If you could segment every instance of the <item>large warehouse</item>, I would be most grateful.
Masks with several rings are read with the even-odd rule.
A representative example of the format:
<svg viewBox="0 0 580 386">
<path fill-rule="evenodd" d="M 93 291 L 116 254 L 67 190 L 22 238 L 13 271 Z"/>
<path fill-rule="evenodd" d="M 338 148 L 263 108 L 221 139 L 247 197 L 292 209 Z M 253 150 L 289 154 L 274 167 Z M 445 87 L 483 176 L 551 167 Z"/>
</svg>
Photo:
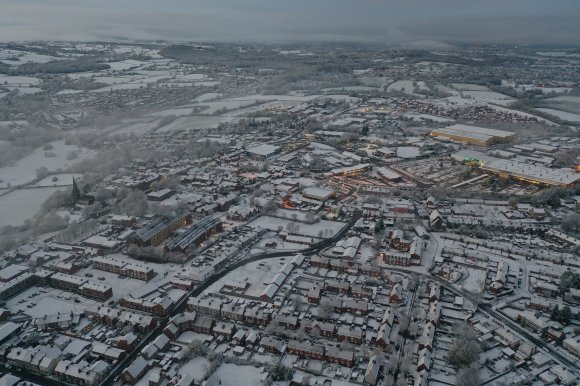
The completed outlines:
<svg viewBox="0 0 580 386">
<path fill-rule="evenodd" d="M 456 161 L 474 163 L 478 164 L 481 170 L 498 175 L 504 178 L 511 178 L 533 184 L 566 188 L 572 188 L 580 179 L 580 173 L 576 173 L 572 169 L 560 168 L 550 168 L 538 165 L 534 165 L 520 161 L 500 159 L 475 151 L 464 150 L 451 155 Z"/>
<path fill-rule="evenodd" d="M 443 128 L 433 130 L 430 135 L 433 137 L 438 137 L 479 146 L 490 146 L 496 143 L 507 142 L 513 142 L 517 136 L 516 133 L 508 131 L 491 129 L 479 127 L 460 124 L 456 124 Z"/>
</svg>

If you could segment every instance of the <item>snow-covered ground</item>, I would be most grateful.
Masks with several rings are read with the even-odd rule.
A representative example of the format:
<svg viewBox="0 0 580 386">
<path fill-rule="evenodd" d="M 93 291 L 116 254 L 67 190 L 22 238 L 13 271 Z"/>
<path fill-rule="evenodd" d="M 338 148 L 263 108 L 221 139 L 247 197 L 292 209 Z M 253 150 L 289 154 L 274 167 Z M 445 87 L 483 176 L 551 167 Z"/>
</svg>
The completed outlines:
<svg viewBox="0 0 580 386">
<path fill-rule="evenodd" d="M 31 86 L 40 84 L 40 79 L 35 77 L 25 76 L 13 76 L 2 74 L 0 74 L 0 84 L 10 86 Z"/>
<path fill-rule="evenodd" d="M 487 86 L 474 84 L 466 83 L 452 83 L 452 87 L 457 90 L 460 91 L 489 91 L 489 89 Z"/>
<path fill-rule="evenodd" d="M 462 286 L 465 291 L 472 293 L 481 293 L 485 284 L 486 274 L 487 272 L 483 270 L 473 269 L 469 269 L 469 276 L 462 282 Z"/>
<path fill-rule="evenodd" d="M 82 174 L 66 173 L 62 174 L 58 174 L 49 176 L 35 183 L 33 186 L 53 187 L 55 185 L 72 185 L 72 178 L 80 178 Z M 53 180 L 55 176 L 58 180 L 54 181 Z"/>
<path fill-rule="evenodd" d="M 190 116 L 179 118 L 168 124 L 159 129 L 159 132 L 166 132 L 183 130 L 185 131 L 192 130 L 196 130 L 210 128 L 215 128 L 221 123 L 231 122 L 234 118 L 233 117 L 215 116 L 203 116 L 197 115 L 195 116 Z"/>
<path fill-rule="evenodd" d="M 275 275 L 279 273 L 282 267 L 292 259 L 289 257 L 284 257 L 280 258 L 276 258 L 268 259 L 247 264 L 231 272 L 213 284 L 204 291 L 204 294 L 218 293 L 225 283 L 239 282 L 242 283 L 246 282 L 251 284 L 247 291 L 249 293 L 253 293 L 259 295 L 264 288 L 271 282 Z"/>
<path fill-rule="evenodd" d="M 126 277 L 121 280 L 118 274 L 110 272 L 98 270 L 91 268 L 84 268 L 74 275 L 77 276 L 84 277 L 84 273 L 90 273 L 94 276 L 88 279 L 94 282 L 106 284 L 109 283 L 114 283 L 113 294 L 113 299 L 116 300 L 125 296 L 129 293 L 146 285 L 147 282 Z M 162 275 L 157 275 L 152 281 L 160 280 L 165 277 Z M 132 262 L 137 264 L 150 266 L 142 262 Z M 126 255 L 123 260 L 123 261 L 127 260 Z M 104 278 L 104 280 L 99 280 L 99 278 Z"/>
<path fill-rule="evenodd" d="M 271 95 L 255 94 L 239 97 L 228 99 L 231 101 L 265 100 L 272 101 L 272 100 L 281 101 L 310 101 L 321 97 L 321 95 L 306 95 L 308 96 L 300 95 Z"/>
<path fill-rule="evenodd" d="M 190 375 L 196 380 L 196 384 L 200 384 L 203 380 L 207 371 L 209 370 L 210 366 L 209 360 L 203 357 L 195 357 L 189 361 L 184 363 L 182 367 L 177 371 L 181 375 Z"/>
<path fill-rule="evenodd" d="M 220 98 L 222 95 L 223 94 L 210 92 L 211 93 L 206 93 L 201 95 L 194 99 L 194 101 L 198 102 L 202 102 L 218 98 Z"/>
<path fill-rule="evenodd" d="M 8 225 L 17 226 L 23 224 L 26 219 L 31 219 L 40 208 L 43 202 L 54 192 L 64 188 L 60 188 L 44 187 L 46 188 L 34 189 L 26 189 L 16 190 L 0 197 L 0 227 Z"/>
<path fill-rule="evenodd" d="M 26 63 L 46 63 L 57 59 L 56 57 L 47 55 L 40 54 L 32 52 L 23 51 L 17 50 L 2 50 L 0 53 L 0 61 L 6 64 L 13 66 L 17 66 Z M 5 60 L 9 58 L 16 58 L 19 60 Z"/>
<path fill-rule="evenodd" d="M 329 230 L 332 232 L 332 236 L 339 232 L 346 224 L 341 222 L 337 222 L 325 220 L 322 220 L 316 223 L 310 224 L 298 222 L 297 223 L 299 227 L 296 233 L 303 236 L 314 237 L 319 237 L 319 231 L 325 232 L 325 230 Z M 284 219 L 268 216 L 262 216 L 248 224 L 251 227 L 260 227 L 275 231 L 280 227 L 285 230 L 288 223 L 293 221 Z"/>
<path fill-rule="evenodd" d="M 151 116 L 148 117 L 135 119 L 130 119 L 124 120 L 121 125 L 116 125 L 115 130 L 111 132 L 111 134 L 124 133 L 132 133 L 136 135 L 143 134 L 154 129 L 158 127 L 161 116 Z"/>
<path fill-rule="evenodd" d="M 12 298 L 6 302 L 5 308 L 15 313 L 21 310 L 26 314 L 32 317 L 41 317 L 45 315 L 51 315 L 59 313 L 68 313 L 71 311 L 80 313 L 87 307 L 101 304 L 102 303 L 81 297 L 75 294 L 52 288 L 47 288 L 33 287 Z M 79 298 L 79 304 L 72 299 Z"/>
<path fill-rule="evenodd" d="M 121 71 L 139 67 L 144 65 L 147 63 L 142 61 L 129 59 L 125 60 L 116 62 L 110 62 L 104 63 L 109 65 L 112 71 Z"/>
<path fill-rule="evenodd" d="M 500 104 L 498 105 L 506 106 L 515 101 L 514 99 L 506 95 L 492 91 L 467 90 L 469 91 L 463 91 L 462 93 L 464 97 L 470 97 L 474 99 L 495 104 Z"/>
<path fill-rule="evenodd" d="M 569 121 L 576 122 L 580 122 L 580 114 L 576 114 L 548 108 L 537 108 L 536 110 L 552 115 L 564 120 Z"/>
<path fill-rule="evenodd" d="M 230 100 L 216 101 L 204 102 L 199 104 L 199 106 L 207 106 L 207 108 L 201 112 L 204 114 L 213 114 L 222 109 L 232 110 L 236 110 L 241 108 L 250 106 L 258 100 L 240 100 L 232 99 Z"/>
<path fill-rule="evenodd" d="M 391 84 L 387 87 L 387 91 L 390 92 L 394 91 L 403 92 L 410 95 L 414 95 L 413 91 L 416 87 L 420 90 L 428 90 L 428 89 L 423 81 L 416 82 L 416 86 L 412 85 L 415 82 L 411 80 L 400 80 Z"/>
<path fill-rule="evenodd" d="M 41 167 L 45 167 L 51 172 L 53 172 L 71 165 L 83 159 L 92 157 L 95 153 L 93 150 L 81 149 L 74 145 L 66 145 L 63 140 L 50 142 L 52 149 L 48 150 L 43 150 L 42 146 L 35 150 L 30 154 L 19 160 L 12 166 L 8 166 L 0 168 L 0 187 L 6 187 L 9 182 L 13 186 L 24 184 L 33 180 L 36 178 L 36 170 Z M 67 155 L 73 151 L 77 152 L 79 157 L 71 161 L 67 161 Z M 54 157 L 47 157 L 45 153 L 51 153 L 55 155 Z"/>
<path fill-rule="evenodd" d="M 383 90 L 382 89 L 381 87 L 361 86 L 344 86 L 346 87 L 341 87 L 325 88 L 321 90 L 325 92 L 329 92 L 352 91 L 358 91 L 362 92 L 369 91 L 371 92 Z"/>
<path fill-rule="evenodd" d="M 438 84 L 434 86 L 434 88 L 435 90 L 448 93 L 453 95 L 454 96 L 460 96 L 460 92 L 452 88 L 441 84 Z"/>
<path fill-rule="evenodd" d="M 178 107 L 162 110 L 149 114 L 149 116 L 164 116 L 162 117 L 174 115 L 175 116 L 182 116 L 189 115 L 191 114 L 193 110 L 193 106 L 178 106 Z"/>
<path fill-rule="evenodd" d="M 267 377 L 267 373 L 263 369 L 250 366 L 239 366 L 234 364 L 224 363 L 214 372 L 221 380 L 221 386 L 238 386 L 242 385 L 247 386 L 259 386 L 263 385 L 262 381 Z"/>
</svg>

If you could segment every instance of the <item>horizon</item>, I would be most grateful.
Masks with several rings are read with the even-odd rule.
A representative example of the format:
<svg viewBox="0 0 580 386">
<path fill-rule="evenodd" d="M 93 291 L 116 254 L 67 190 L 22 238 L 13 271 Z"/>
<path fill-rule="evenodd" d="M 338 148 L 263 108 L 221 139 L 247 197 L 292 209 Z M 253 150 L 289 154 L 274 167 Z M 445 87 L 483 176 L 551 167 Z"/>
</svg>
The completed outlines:
<svg viewBox="0 0 580 386">
<path fill-rule="evenodd" d="M 247 0 L 242 8 L 232 0 L 220 0 L 210 3 L 189 3 L 177 1 L 161 5 L 153 1 L 126 0 L 121 3 L 106 0 L 98 5 L 91 3 L 79 3 L 69 0 L 31 1 L 23 2 L 7 1 L 0 16 L 0 42 L 40 41 L 145 41 L 255 43 L 334 43 L 338 42 L 392 45 L 411 45 L 442 47 L 460 44 L 499 44 L 569 46 L 577 46 L 580 33 L 580 3 L 569 0 L 561 0 L 546 6 L 545 2 L 537 0 L 515 0 L 507 3 L 497 0 L 488 1 L 483 4 L 472 0 L 444 0 L 437 2 L 425 0 L 376 2 L 372 0 L 363 0 L 355 3 L 346 0 L 309 2 L 302 0 L 291 2 L 272 2 L 264 0 Z"/>
</svg>

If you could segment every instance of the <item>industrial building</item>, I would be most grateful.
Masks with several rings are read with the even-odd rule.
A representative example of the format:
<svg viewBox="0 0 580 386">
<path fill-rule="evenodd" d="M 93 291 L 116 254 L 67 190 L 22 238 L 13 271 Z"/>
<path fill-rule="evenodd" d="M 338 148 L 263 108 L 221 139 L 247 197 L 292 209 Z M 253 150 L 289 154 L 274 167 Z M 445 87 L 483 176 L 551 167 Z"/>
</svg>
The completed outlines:
<svg viewBox="0 0 580 386">
<path fill-rule="evenodd" d="M 534 165 L 519 161 L 502 159 L 489 156 L 481 152 L 465 150 L 451 155 L 456 160 L 462 162 L 468 162 L 478 164 L 481 170 L 505 178 L 512 178 L 524 182 L 539 185 L 567 188 L 573 188 L 580 179 L 580 173 L 576 173 L 572 169 L 560 168 L 549 168 L 538 165 Z"/>
<path fill-rule="evenodd" d="M 459 124 L 455 124 L 444 128 L 431 130 L 431 136 L 465 143 L 473 145 L 486 147 L 498 143 L 503 143 L 512 142 L 516 139 L 517 135 L 516 133 L 508 131 L 491 129 L 473 126 Z"/>
<path fill-rule="evenodd" d="M 325 201 L 336 197 L 336 193 L 334 190 L 316 187 L 307 187 L 302 192 L 303 196 L 307 198 L 319 201 Z"/>
</svg>

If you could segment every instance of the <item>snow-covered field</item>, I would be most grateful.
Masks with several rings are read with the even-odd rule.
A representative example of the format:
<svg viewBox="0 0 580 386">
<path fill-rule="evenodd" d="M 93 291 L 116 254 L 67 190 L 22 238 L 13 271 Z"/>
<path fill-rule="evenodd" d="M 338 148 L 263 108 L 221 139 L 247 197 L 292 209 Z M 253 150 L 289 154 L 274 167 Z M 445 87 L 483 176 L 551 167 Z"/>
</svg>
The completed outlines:
<svg viewBox="0 0 580 386">
<path fill-rule="evenodd" d="M 159 116 L 155 116 L 151 116 L 140 119 L 132 119 L 124 120 L 122 125 L 117 125 L 115 130 L 110 134 L 125 133 L 132 133 L 136 135 L 143 134 L 158 127 L 161 118 Z"/>
<path fill-rule="evenodd" d="M 456 90 L 452 88 L 441 84 L 438 84 L 434 86 L 434 88 L 435 90 L 452 94 L 454 96 L 460 96 L 460 93 Z"/>
<path fill-rule="evenodd" d="M 329 92 L 352 91 L 358 91 L 363 92 L 368 91 L 370 92 L 379 91 L 383 89 L 381 87 L 361 86 L 344 86 L 346 87 L 341 87 L 325 88 L 321 90 L 325 92 Z"/>
<path fill-rule="evenodd" d="M 466 83 L 452 83 L 452 87 L 457 90 L 460 91 L 489 91 L 489 89 L 487 86 L 474 84 Z"/>
<path fill-rule="evenodd" d="M 179 81 L 186 80 L 199 80 L 206 79 L 207 77 L 207 75 L 203 74 L 197 74 L 193 73 L 195 74 L 189 74 L 177 77 L 177 78 Z"/>
<path fill-rule="evenodd" d="M 150 114 L 150 116 L 164 116 L 162 117 L 174 115 L 175 116 L 182 116 L 189 115 L 191 114 L 193 110 L 192 106 L 180 106 L 178 107 L 172 108 L 158 111 Z"/>
<path fill-rule="evenodd" d="M 564 120 L 569 121 L 576 122 L 580 122 L 580 114 L 575 114 L 562 111 L 548 108 L 537 108 L 536 110 L 552 115 Z"/>
<path fill-rule="evenodd" d="M 223 95 L 219 93 L 215 93 L 209 92 L 211 93 L 206 93 L 201 95 L 194 99 L 194 101 L 198 102 L 202 102 L 214 99 L 219 98 Z"/>
<path fill-rule="evenodd" d="M 415 87 L 412 80 L 400 80 L 391 84 L 387 87 L 387 91 L 389 92 L 396 91 L 403 92 L 409 94 L 413 94 L 413 89 L 414 91 Z M 428 89 L 424 83 L 425 82 L 417 82 L 417 87 L 420 89 L 428 90 Z"/>
<path fill-rule="evenodd" d="M 168 73 L 166 74 L 151 76 L 136 75 L 126 76 L 100 76 L 95 78 L 96 83 L 97 82 L 108 84 L 107 86 L 89 91 L 91 92 L 107 92 L 111 90 L 115 90 L 136 89 L 147 86 L 149 84 L 157 83 L 162 80 L 169 80 L 171 75 Z"/>
<path fill-rule="evenodd" d="M 137 60 L 127 59 L 129 60 L 125 60 L 116 62 L 107 62 L 107 63 L 110 67 L 112 71 L 121 71 L 139 67 L 144 65 L 147 63 Z"/>
<path fill-rule="evenodd" d="M 0 53 L 0 60 L 4 63 L 9 65 L 14 66 L 20 65 L 26 63 L 45 63 L 58 59 L 55 57 L 31 52 L 16 50 L 2 50 Z M 5 60 L 9 58 L 18 58 L 18 60 Z"/>
<path fill-rule="evenodd" d="M 92 157 L 95 153 L 93 150 L 81 149 L 74 145 L 65 145 L 64 140 L 50 142 L 53 147 L 51 150 L 43 150 L 42 146 L 35 150 L 30 154 L 19 160 L 12 166 L 0 168 L 0 187 L 6 187 L 9 182 L 13 186 L 20 185 L 31 181 L 36 178 L 36 170 L 42 166 L 46 167 L 49 171 L 57 171 L 73 164 L 83 159 Z M 79 157 L 72 161 L 67 161 L 67 155 L 73 151 L 77 152 Z M 55 157 L 46 157 L 45 152 L 53 153 Z"/>
<path fill-rule="evenodd" d="M 472 293 L 481 293 L 485 284 L 486 275 L 486 271 L 477 269 L 469 269 L 469 276 L 462 282 L 462 286 L 465 291 Z"/>
<path fill-rule="evenodd" d="M 10 86 L 26 86 L 39 85 L 41 80 L 35 77 L 23 76 L 13 76 L 2 74 L 0 74 L 0 84 Z"/>
<path fill-rule="evenodd" d="M 332 232 L 332 236 L 339 232 L 346 224 L 341 222 L 337 222 L 325 220 L 322 220 L 313 224 L 309 224 L 298 222 L 299 227 L 296 233 L 303 236 L 314 237 L 319 237 L 319 231 L 325 232 L 325 230 L 329 230 Z M 288 223 L 293 221 L 284 219 L 268 216 L 262 216 L 248 224 L 251 227 L 260 227 L 275 231 L 280 227 L 285 230 Z"/>
<path fill-rule="evenodd" d="M 23 224 L 25 220 L 33 217 L 40 208 L 42 203 L 54 192 L 64 188 L 58 188 L 44 187 L 46 188 L 34 189 L 28 189 L 16 190 L 0 197 L 0 227 L 7 225 L 17 226 Z"/>
<path fill-rule="evenodd" d="M 251 366 L 240 366 L 233 364 L 224 363 L 217 369 L 215 373 L 221 380 L 221 386 L 238 386 L 242 385 L 247 386 L 260 386 L 264 383 L 261 381 L 267 377 L 267 373 L 263 372 L 263 369 L 258 368 Z"/>
<path fill-rule="evenodd" d="M 274 100 L 279 101 L 310 101 L 321 97 L 321 95 L 306 95 L 308 96 L 300 95 L 271 95 L 255 94 L 239 97 L 228 99 L 231 101 L 246 101 L 265 100 L 270 101 Z"/>
<path fill-rule="evenodd" d="M 53 187 L 55 185 L 72 185 L 72 178 L 80 178 L 81 176 L 80 174 L 68 173 L 64 173 L 62 174 L 52 175 L 45 178 L 35 183 L 33 186 Z M 57 179 L 56 181 L 52 181 L 55 176 Z"/>
<path fill-rule="evenodd" d="M 463 91 L 462 94 L 469 97 L 486 102 L 497 104 L 504 106 L 506 106 L 514 101 L 514 99 L 506 95 L 492 91 L 467 90 L 469 91 Z"/>
<path fill-rule="evenodd" d="M 263 96 L 264 99 L 237 98 L 218 101 L 202 101 L 196 106 L 206 106 L 207 108 L 201 111 L 201 115 L 195 115 L 178 118 L 160 129 L 161 132 L 184 130 L 193 130 L 211 128 L 215 128 L 221 123 L 231 122 L 241 117 L 242 115 L 271 108 L 282 108 L 295 106 L 301 102 L 290 95 L 288 100 L 281 100 L 273 98 L 267 98 L 270 96 Z M 213 99 L 212 96 L 218 94 L 208 93 L 207 99 Z M 213 115 L 223 109 L 228 110 L 218 115 Z M 264 103 L 254 104 L 259 100 L 264 100 Z M 178 111 L 183 113 L 186 111 Z"/>
<path fill-rule="evenodd" d="M 168 124 L 159 129 L 159 132 L 166 132 L 184 130 L 184 131 L 191 130 L 196 130 L 210 128 L 215 128 L 221 123 L 230 122 L 234 117 L 214 116 L 201 116 L 197 115 L 195 116 L 188 116 L 179 118 Z"/>
<path fill-rule="evenodd" d="M 42 91 L 42 89 L 37 87 L 8 87 L 11 91 L 18 90 L 18 93 L 22 95 L 25 95 L 38 93 Z"/>
<path fill-rule="evenodd" d="M 239 109 L 243 107 L 247 107 L 255 103 L 257 100 L 224 100 L 222 101 L 218 101 L 204 102 L 199 104 L 199 106 L 207 106 L 207 108 L 201 112 L 204 114 L 213 114 L 222 109 L 235 110 Z"/>
</svg>

